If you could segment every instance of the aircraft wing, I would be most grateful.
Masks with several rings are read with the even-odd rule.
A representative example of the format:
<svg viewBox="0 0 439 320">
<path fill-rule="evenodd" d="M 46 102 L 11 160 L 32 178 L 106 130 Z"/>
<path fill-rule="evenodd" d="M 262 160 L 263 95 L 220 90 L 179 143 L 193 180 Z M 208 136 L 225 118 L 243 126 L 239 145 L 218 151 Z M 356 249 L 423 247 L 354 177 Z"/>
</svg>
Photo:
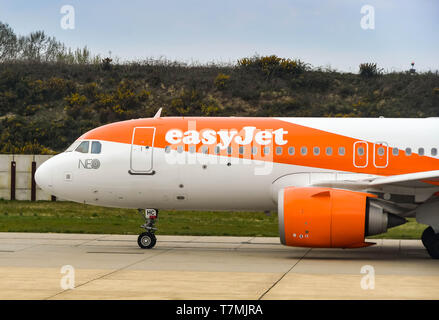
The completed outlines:
<svg viewBox="0 0 439 320">
<path fill-rule="evenodd" d="M 338 188 L 345 188 L 357 190 L 383 186 L 386 185 L 394 185 L 406 187 L 431 187 L 434 185 L 439 186 L 439 170 L 432 170 L 434 171 L 429 171 L 405 174 L 374 178 L 362 180 L 353 180 L 351 181 L 345 180 L 316 182 L 314 185 L 318 186 L 322 186 Z"/>
<path fill-rule="evenodd" d="M 429 171 L 421 172 L 406 174 L 383 177 L 377 178 L 369 183 L 370 186 L 377 186 L 389 184 L 394 184 L 412 182 L 417 182 L 417 181 L 421 182 L 428 183 L 427 181 L 436 182 L 439 184 L 439 170 L 435 170 L 433 171 Z"/>
</svg>

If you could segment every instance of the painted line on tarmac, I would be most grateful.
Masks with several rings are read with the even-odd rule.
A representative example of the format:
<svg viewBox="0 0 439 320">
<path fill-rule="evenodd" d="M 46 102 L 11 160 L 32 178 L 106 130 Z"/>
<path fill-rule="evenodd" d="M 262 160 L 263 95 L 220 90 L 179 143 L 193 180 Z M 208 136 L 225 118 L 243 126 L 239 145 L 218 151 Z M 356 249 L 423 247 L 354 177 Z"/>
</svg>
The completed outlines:
<svg viewBox="0 0 439 320">
<path fill-rule="evenodd" d="M 309 248 L 298 260 L 295 264 L 280 277 L 276 282 L 261 295 L 258 299 L 259 300 L 260 300 L 272 289 L 296 266 L 312 249 L 313 248 Z"/>
<path fill-rule="evenodd" d="M 130 267 L 143 262 L 150 259 L 162 254 L 166 253 L 172 250 L 173 250 L 173 248 L 169 248 L 171 249 L 164 250 L 154 255 L 149 256 L 140 260 L 127 265 L 121 268 L 117 269 L 91 280 L 85 282 L 75 287 L 75 289 L 86 285 L 96 280 L 99 280 L 111 275 L 112 275 L 120 271 L 122 271 Z M 48 300 L 60 295 L 71 290 L 63 290 L 55 294 L 44 299 L 42 300 Z"/>
</svg>

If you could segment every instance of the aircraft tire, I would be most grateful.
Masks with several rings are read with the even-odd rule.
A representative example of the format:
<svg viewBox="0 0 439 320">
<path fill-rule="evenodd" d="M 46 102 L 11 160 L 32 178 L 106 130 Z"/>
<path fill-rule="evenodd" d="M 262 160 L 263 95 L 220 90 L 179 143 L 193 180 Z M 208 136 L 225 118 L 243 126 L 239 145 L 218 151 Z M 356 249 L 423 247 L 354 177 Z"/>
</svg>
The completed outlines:
<svg viewBox="0 0 439 320">
<path fill-rule="evenodd" d="M 156 238 L 154 234 L 150 232 L 145 232 L 141 234 L 140 234 L 138 238 L 137 242 L 140 248 L 145 249 L 150 249 L 154 247 L 156 243 Z"/>
<path fill-rule="evenodd" d="M 439 234 L 435 234 L 435 233 L 432 227 L 427 227 L 424 231 L 422 235 L 422 242 L 427 250 L 432 259 L 439 259 Z"/>
<path fill-rule="evenodd" d="M 433 239 L 435 234 L 433 229 L 431 228 L 433 227 L 429 227 L 427 228 L 426 228 L 422 234 L 422 235 L 421 239 L 424 246 L 427 247 L 427 244 Z"/>
</svg>

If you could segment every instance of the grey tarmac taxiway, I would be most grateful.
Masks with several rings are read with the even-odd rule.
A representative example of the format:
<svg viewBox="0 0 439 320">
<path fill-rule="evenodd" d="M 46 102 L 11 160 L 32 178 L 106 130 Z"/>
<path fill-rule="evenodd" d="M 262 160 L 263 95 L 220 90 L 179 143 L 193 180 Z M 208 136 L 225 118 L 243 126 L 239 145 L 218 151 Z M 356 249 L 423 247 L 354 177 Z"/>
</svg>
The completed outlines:
<svg viewBox="0 0 439 320">
<path fill-rule="evenodd" d="M 439 299 L 439 260 L 431 260 L 419 240 L 374 240 L 377 244 L 368 248 L 356 249 L 317 249 L 286 247 L 281 245 L 278 238 L 246 237 L 180 236 L 157 236 L 158 241 L 156 247 L 150 250 L 142 250 L 137 245 L 137 236 L 133 235 L 10 233 L 0 233 L 0 299 Z M 64 276 L 74 276 L 74 289 L 63 288 L 61 284 L 66 282 Z M 62 266 L 71 266 L 68 273 Z"/>
</svg>

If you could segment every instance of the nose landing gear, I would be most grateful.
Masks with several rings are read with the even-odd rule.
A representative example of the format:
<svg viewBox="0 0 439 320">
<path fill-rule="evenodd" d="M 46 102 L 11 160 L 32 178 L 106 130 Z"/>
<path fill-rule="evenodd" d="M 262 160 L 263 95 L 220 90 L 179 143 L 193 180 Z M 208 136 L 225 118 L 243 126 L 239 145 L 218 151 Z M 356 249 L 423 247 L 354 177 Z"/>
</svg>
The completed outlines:
<svg viewBox="0 0 439 320">
<path fill-rule="evenodd" d="M 158 211 L 155 209 L 144 209 L 146 210 L 138 209 L 139 212 L 145 220 L 145 223 L 141 227 L 147 231 L 140 234 L 138 238 L 137 242 L 140 248 L 145 249 L 150 249 L 154 247 L 156 243 L 155 231 L 158 229 L 154 227 L 156 221 L 158 217 Z"/>
<path fill-rule="evenodd" d="M 424 230 L 424 231 L 422 235 L 422 242 L 427 250 L 432 259 L 439 259 L 439 233 L 435 233 L 435 232 L 431 226 Z"/>
</svg>

